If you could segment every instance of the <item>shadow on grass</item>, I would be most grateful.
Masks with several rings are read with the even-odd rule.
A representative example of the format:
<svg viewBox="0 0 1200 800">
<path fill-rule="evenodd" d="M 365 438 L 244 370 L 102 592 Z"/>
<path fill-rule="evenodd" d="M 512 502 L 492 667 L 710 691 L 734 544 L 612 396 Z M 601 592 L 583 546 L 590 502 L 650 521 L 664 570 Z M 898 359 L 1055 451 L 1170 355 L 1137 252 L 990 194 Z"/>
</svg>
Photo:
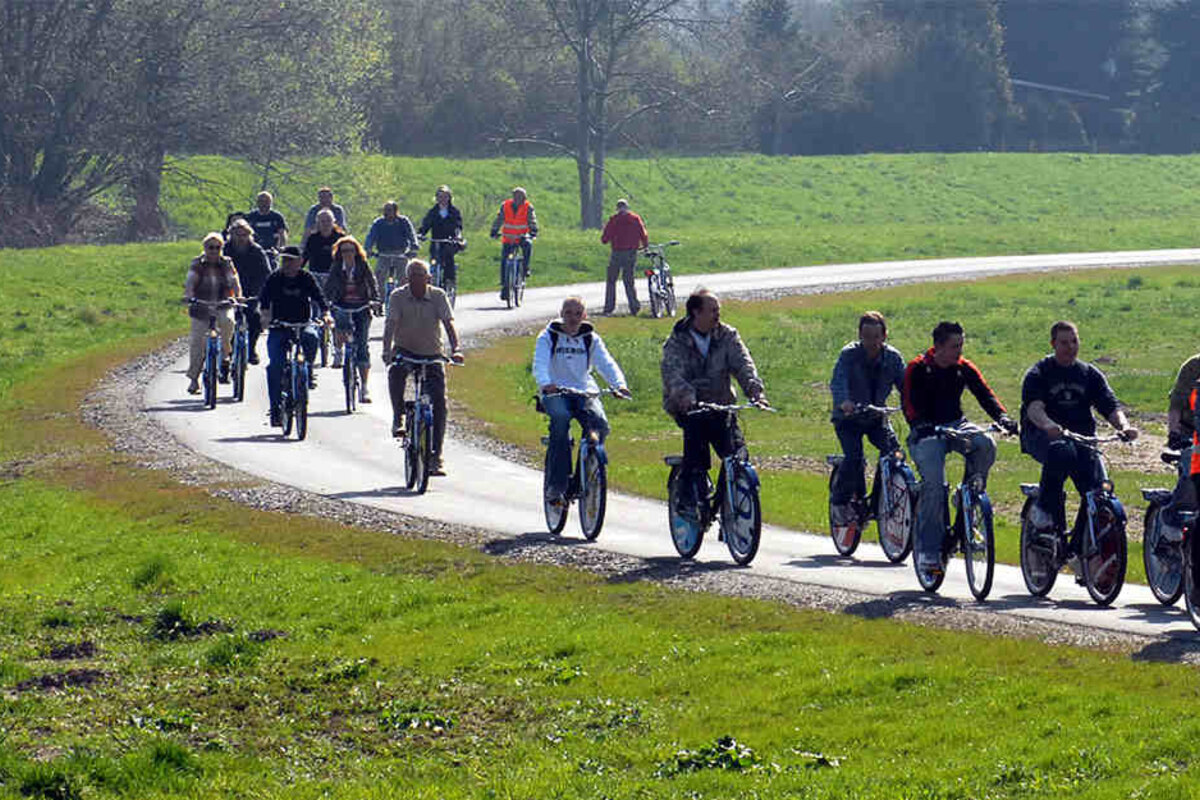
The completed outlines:
<svg viewBox="0 0 1200 800">
<path fill-rule="evenodd" d="M 1200 655 L 1200 635 L 1193 631 L 1171 634 L 1169 637 L 1151 642 L 1131 654 L 1131 659 L 1135 661 L 1150 662 L 1172 663 L 1195 662 Z"/>
</svg>

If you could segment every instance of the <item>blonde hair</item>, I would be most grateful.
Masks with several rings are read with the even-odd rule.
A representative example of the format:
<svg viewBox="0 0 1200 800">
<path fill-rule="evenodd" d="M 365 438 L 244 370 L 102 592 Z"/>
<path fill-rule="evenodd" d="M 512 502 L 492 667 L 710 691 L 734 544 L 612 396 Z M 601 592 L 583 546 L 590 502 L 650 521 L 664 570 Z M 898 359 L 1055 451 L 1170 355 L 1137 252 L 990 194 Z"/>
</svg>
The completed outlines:
<svg viewBox="0 0 1200 800">
<path fill-rule="evenodd" d="M 205 236 L 202 241 L 202 247 L 206 247 L 211 241 L 215 241 L 223 247 L 225 243 L 225 240 L 222 234 L 214 231 Z"/>
</svg>

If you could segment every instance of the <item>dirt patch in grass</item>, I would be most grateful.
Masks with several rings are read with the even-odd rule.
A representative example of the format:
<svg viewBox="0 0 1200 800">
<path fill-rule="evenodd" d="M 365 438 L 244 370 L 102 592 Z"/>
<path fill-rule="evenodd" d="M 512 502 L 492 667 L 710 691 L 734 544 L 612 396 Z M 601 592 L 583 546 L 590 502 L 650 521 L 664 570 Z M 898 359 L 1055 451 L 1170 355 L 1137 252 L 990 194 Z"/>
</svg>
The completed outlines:
<svg viewBox="0 0 1200 800">
<path fill-rule="evenodd" d="M 16 691 L 40 690 L 44 691 L 59 690 L 75 687 L 89 687 L 107 677 L 107 673 L 94 669 L 74 669 L 62 672 L 50 673 L 22 681 L 16 685 Z"/>
<path fill-rule="evenodd" d="M 97 649 L 94 643 L 88 640 L 79 642 L 51 645 L 47 653 L 47 657 L 52 660 L 69 660 L 91 658 L 96 655 Z"/>
</svg>

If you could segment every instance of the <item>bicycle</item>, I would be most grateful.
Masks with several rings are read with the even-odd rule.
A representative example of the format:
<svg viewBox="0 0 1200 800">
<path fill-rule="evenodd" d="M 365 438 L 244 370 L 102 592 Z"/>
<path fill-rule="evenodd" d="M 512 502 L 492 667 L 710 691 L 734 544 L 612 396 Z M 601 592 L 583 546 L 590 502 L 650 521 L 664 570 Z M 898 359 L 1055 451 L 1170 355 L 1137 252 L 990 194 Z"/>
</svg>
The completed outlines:
<svg viewBox="0 0 1200 800">
<path fill-rule="evenodd" d="M 206 308 L 209 313 L 209 329 L 207 334 L 204 364 L 201 379 L 204 406 L 209 409 L 215 409 L 217 400 L 217 388 L 222 352 L 219 330 L 217 325 L 216 314 L 217 309 L 229 308 L 241 305 L 232 300 L 208 301 L 192 298 L 186 301 L 189 305 Z"/>
<path fill-rule="evenodd" d="M 449 246 L 458 247 L 463 243 L 461 239 L 450 239 L 430 239 L 430 272 L 433 284 L 445 291 L 451 308 L 455 307 L 457 291 L 457 280 L 444 275 L 441 253 L 443 248 Z"/>
<path fill-rule="evenodd" d="M 1096 486 L 1084 494 L 1074 528 L 1078 535 L 1078 544 L 1073 548 L 1067 539 L 1064 520 L 1056 520 L 1055 529 L 1044 531 L 1035 530 L 1028 517 L 1040 493 L 1038 484 L 1020 484 L 1026 499 L 1021 512 L 1020 554 L 1022 574 L 1028 590 L 1034 596 L 1045 596 L 1053 587 L 1060 569 L 1074 557 L 1078 557 L 1077 582 L 1082 583 L 1095 603 L 1105 607 L 1115 600 L 1123 586 L 1127 564 L 1126 512 L 1114 492 L 1114 486 L 1107 473 L 1101 449 L 1102 444 L 1124 440 L 1119 436 L 1091 437 L 1064 430 L 1062 436 L 1096 453 Z"/>
<path fill-rule="evenodd" d="M 734 561 L 740 565 L 747 565 L 754 559 L 760 543 L 761 527 L 760 480 L 750 461 L 747 448 L 743 445 L 722 459 L 715 488 L 706 472 L 704 476 L 703 497 L 690 498 L 682 485 L 683 457 L 677 455 L 665 456 L 664 461 L 671 469 L 667 480 L 668 502 L 668 521 L 674 544 L 681 558 L 690 559 L 698 552 L 705 533 L 715 519 L 720 518 L 719 541 L 725 542 Z M 751 408 L 774 413 L 775 409 L 751 403 L 730 405 L 699 403 L 687 414 L 724 413 L 725 424 L 731 427 L 739 410 Z"/>
<path fill-rule="evenodd" d="M 1163 536 L 1162 511 L 1171 501 L 1173 493 L 1169 488 L 1145 488 L 1140 491 L 1148 504 L 1144 518 L 1143 561 L 1148 584 L 1156 599 L 1165 606 L 1175 605 L 1184 590 L 1184 548 L 1182 540 L 1171 541 Z M 1174 451 L 1162 451 L 1161 460 L 1168 465 L 1179 465 L 1181 454 Z"/>
<path fill-rule="evenodd" d="M 679 241 L 673 240 L 665 243 L 650 245 L 642 249 L 641 254 L 650 260 L 650 266 L 644 270 L 648 284 L 647 291 L 652 317 L 658 318 L 665 314 L 673 318 L 677 310 L 677 306 L 672 274 L 665 255 L 666 248 L 679 245 Z"/>
<path fill-rule="evenodd" d="M 527 233 L 521 237 L 521 241 L 513 245 L 504 260 L 502 276 L 503 276 L 502 291 L 505 298 L 507 308 L 519 307 L 523 299 L 526 279 L 526 267 L 524 253 L 522 245 L 533 240 Z"/>
<path fill-rule="evenodd" d="M 248 367 L 249 351 L 249 336 L 245 314 L 252 311 L 250 302 L 244 304 L 235 302 L 235 323 L 232 352 L 230 366 L 230 374 L 234 401 L 239 402 L 244 401 L 246 372 Z"/>
<path fill-rule="evenodd" d="M 387 275 L 384 286 L 384 295 L 382 299 L 383 309 L 383 315 L 386 319 L 390 306 L 390 295 L 399 285 L 395 275 L 395 264 L 391 259 L 403 258 L 402 263 L 406 263 L 418 254 L 416 250 L 409 250 L 404 253 L 402 257 L 392 254 L 382 254 L 376 253 L 372 256 L 376 259 L 376 270 L 381 269 L 385 259 L 389 259 Z"/>
<path fill-rule="evenodd" d="M 397 363 L 403 362 L 412 365 L 414 400 L 405 400 L 405 436 L 402 442 L 404 457 L 405 488 L 422 494 L 426 492 L 432 468 L 433 449 L 433 407 L 431 399 L 425 388 L 427 366 L 435 364 L 456 364 L 443 356 L 428 358 L 416 358 L 397 353 L 393 360 Z"/>
<path fill-rule="evenodd" d="M 870 520 L 876 521 L 880 546 L 890 562 L 898 563 L 904 560 L 912 549 L 912 531 L 914 523 L 917 496 L 916 491 L 917 479 L 908 465 L 898 440 L 891 434 L 892 441 L 886 451 L 880 451 L 870 494 L 864 499 L 856 493 L 849 504 L 853 513 L 853 520 L 836 520 L 832 501 L 829 515 L 831 536 L 837 552 L 843 556 L 851 556 L 859 545 L 863 531 Z M 857 404 L 852 415 L 877 415 L 882 417 L 898 412 L 899 408 Z M 827 455 L 826 460 L 831 468 L 829 482 L 831 501 L 839 470 L 844 467 L 845 455 Z"/>
<path fill-rule="evenodd" d="M 933 573 L 921 569 L 917 558 L 913 560 L 918 582 L 926 592 L 933 593 L 940 589 L 950 559 L 958 552 L 962 552 L 970 591 L 978 601 L 983 602 L 990 592 L 994 578 L 995 552 L 992 506 L 981 475 L 966 476 L 965 471 L 963 479 L 955 488 L 953 502 L 956 513 L 952 524 L 949 503 L 943 507 L 944 534 L 941 552 L 941 570 Z M 933 428 L 934 435 L 945 440 L 965 443 L 968 453 L 970 449 L 969 440 L 976 431 L 938 425 Z M 988 433 L 1004 431 L 994 424 L 983 430 Z"/>
<path fill-rule="evenodd" d="M 549 437 L 542 437 L 542 443 L 547 449 L 545 460 L 543 498 L 544 514 L 549 532 L 556 535 L 562 532 L 566 522 L 571 501 L 578 498 L 581 532 L 586 540 L 593 541 L 598 537 L 605 518 L 607 487 L 607 454 L 604 446 L 595 431 L 581 430 L 579 445 L 568 487 L 560 503 L 551 502 L 545 495 L 545 480 L 549 475 Z M 560 387 L 557 392 L 538 395 L 538 399 L 562 395 L 591 396 L 586 392 Z M 605 389 L 604 393 L 620 396 L 611 389 Z"/>
<path fill-rule="evenodd" d="M 361 379 L 359 371 L 352 354 L 352 348 L 356 341 L 354 331 L 354 314 L 371 308 L 371 304 L 367 303 L 352 307 L 348 306 L 332 305 L 333 309 L 348 315 L 350 322 L 349 331 L 342 331 L 346 337 L 343 343 L 343 353 L 342 376 L 345 395 L 346 414 L 351 414 L 355 411 L 361 387 Z"/>
<path fill-rule="evenodd" d="M 300 335 L 301 331 L 314 323 L 310 321 L 295 323 L 272 320 L 271 327 L 289 330 L 291 332 L 281 375 L 281 410 L 283 417 L 282 435 L 284 439 L 290 435 L 294 421 L 297 441 L 306 439 L 308 419 L 309 366 L 303 352 Z"/>
</svg>

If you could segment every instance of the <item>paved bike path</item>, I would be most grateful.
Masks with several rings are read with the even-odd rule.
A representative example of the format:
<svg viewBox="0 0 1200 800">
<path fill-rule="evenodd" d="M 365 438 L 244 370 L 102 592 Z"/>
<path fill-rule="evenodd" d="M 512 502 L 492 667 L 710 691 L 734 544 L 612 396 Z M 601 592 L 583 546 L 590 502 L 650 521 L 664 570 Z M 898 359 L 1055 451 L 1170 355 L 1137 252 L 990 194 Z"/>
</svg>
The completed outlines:
<svg viewBox="0 0 1200 800">
<path fill-rule="evenodd" d="M 250 369 L 245 403 L 231 403 L 225 385 L 216 411 L 204 411 L 199 399 L 186 395 L 182 360 L 154 379 L 145 393 L 145 408 L 179 440 L 201 453 L 255 475 L 318 493 L 432 519 L 489 529 L 503 536 L 546 535 L 540 502 L 542 474 L 447 437 L 445 455 L 450 475 L 432 479 L 429 493 L 419 497 L 403 489 L 402 451 L 389 436 L 390 415 L 385 372 L 378 359 L 381 322 L 373 323 L 371 391 L 375 401 L 350 417 L 344 414 L 340 371 L 319 370 L 320 385 L 311 398 L 308 440 L 282 439 L 268 426 L 264 368 Z M 940 280 L 1058 269 L 1105 268 L 1200 263 L 1200 249 L 936 260 L 840 265 L 704 275 L 675 275 L 680 302 L 695 287 L 704 285 L 719 293 L 797 289 L 924 280 Z M 852 560 L 837 558 L 828 537 L 764 525 L 761 549 L 749 569 L 750 574 L 883 596 L 921 597 L 909 560 L 891 566 L 875 544 L 864 543 Z M 1196 634 L 1183 610 L 1162 608 L 1144 586 L 1127 585 L 1112 608 L 1098 609 L 1068 575 L 1061 575 L 1049 599 L 1030 599 L 1017 567 L 998 565 L 991 597 L 984 608 L 995 613 L 1145 635 Z M 563 545 L 597 547 L 638 557 L 672 562 L 678 559 L 668 535 L 665 503 L 610 492 L 605 524 L 597 543 L 585 544 L 580 536 L 575 505 L 564 532 Z M 541 323 L 555 316 L 563 296 L 581 294 L 593 310 L 602 306 L 602 282 L 529 290 L 523 307 L 507 311 L 494 293 L 459 296 L 456 312 L 458 330 L 463 337 L 497 326 Z M 942 600 L 972 604 L 960 560 L 952 564 L 939 596 Z M 725 546 L 717 542 L 714 528 L 696 557 L 697 567 L 734 568 Z M 635 393 L 658 395 L 659 386 L 632 387 Z M 1139 505 L 1140 498 L 1126 497 L 1128 504 Z M 671 321 L 662 321 L 665 338 Z"/>
</svg>

